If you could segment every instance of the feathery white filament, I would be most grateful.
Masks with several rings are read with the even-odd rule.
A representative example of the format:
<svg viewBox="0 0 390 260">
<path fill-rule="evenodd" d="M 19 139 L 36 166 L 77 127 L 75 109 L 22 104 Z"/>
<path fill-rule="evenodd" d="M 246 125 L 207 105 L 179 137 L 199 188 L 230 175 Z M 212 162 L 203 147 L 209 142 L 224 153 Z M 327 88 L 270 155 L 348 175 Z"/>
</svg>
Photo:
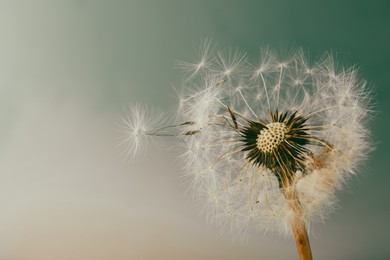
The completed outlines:
<svg viewBox="0 0 390 260">
<path fill-rule="evenodd" d="M 130 160 L 134 160 L 137 155 L 143 155 L 150 143 L 156 140 L 155 138 L 151 138 L 153 135 L 157 135 L 156 131 L 165 123 L 167 118 L 165 114 L 156 108 L 151 108 L 138 103 L 129 104 L 128 108 L 124 108 L 124 114 L 121 118 L 118 123 L 121 134 L 120 140 L 118 146 L 122 147 L 126 159 Z"/>
</svg>

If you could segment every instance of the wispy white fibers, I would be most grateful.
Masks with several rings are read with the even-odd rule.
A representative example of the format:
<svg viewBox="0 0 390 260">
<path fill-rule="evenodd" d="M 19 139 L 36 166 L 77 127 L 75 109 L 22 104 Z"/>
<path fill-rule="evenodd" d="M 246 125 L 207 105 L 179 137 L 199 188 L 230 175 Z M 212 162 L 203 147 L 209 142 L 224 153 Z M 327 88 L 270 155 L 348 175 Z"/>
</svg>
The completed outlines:
<svg viewBox="0 0 390 260">
<path fill-rule="evenodd" d="M 166 114 L 156 108 L 151 107 L 138 103 L 129 104 L 127 108 L 124 108 L 124 114 L 117 123 L 121 133 L 120 140 L 118 145 L 122 147 L 125 158 L 129 160 L 134 160 L 137 155 L 143 155 L 149 146 L 150 142 L 155 142 L 156 138 L 152 137 L 166 134 L 162 131 L 165 129 L 157 129 L 167 122 Z"/>
<path fill-rule="evenodd" d="M 308 226 L 313 219 L 323 219 L 335 205 L 335 191 L 342 188 L 345 181 L 357 171 L 371 149 L 368 139 L 369 133 L 366 123 L 370 113 L 370 100 L 366 82 L 359 78 L 355 69 L 339 66 L 330 53 L 311 63 L 300 48 L 282 55 L 269 48 L 262 49 L 257 63 L 253 63 L 242 51 L 230 49 L 226 52 L 218 51 L 208 40 L 201 43 L 199 63 L 181 62 L 186 76 L 183 80 L 183 90 L 180 94 L 175 136 L 185 144 L 182 152 L 185 174 L 191 176 L 193 193 L 204 205 L 203 211 L 209 220 L 236 232 L 254 227 L 268 231 L 275 230 L 283 234 L 292 234 L 292 223 L 302 222 Z M 147 139 L 164 128 L 161 124 L 162 115 L 156 112 L 150 113 L 143 106 L 135 105 L 123 121 L 128 133 L 123 140 L 127 147 L 127 154 L 130 158 L 142 149 L 141 138 Z"/>
<path fill-rule="evenodd" d="M 229 52 L 227 56 L 217 51 L 213 58 L 208 58 L 208 67 L 201 70 L 195 70 L 203 64 L 193 64 L 190 80 L 184 80 L 187 91 L 180 99 L 181 107 L 179 113 L 183 122 L 190 121 L 194 123 L 188 126 L 198 132 L 189 136 L 184 134 L 180 136 L 187 148 L 183 157 L 187 174 L 193 176 L 193 188 L 200 199 L 205 200 L 205 212 L 210 220 L 222 225 L 237 230 L 252 226 L 268 230 L 277 230 L 284 234 L 290 234 L 291 218 L 294 214 L 281 187 L 275 169 L 256 159 L 251 161 L 248 157 L 249 150 L 243 151 L 243 131 L 250 121 L 257 122 L 262 121 L 273 122 L 270 113 L 288 113 L 307 118 L 301 129 L 305 132 L 307 142 L 304 146 L 306 151 L 299 155 L 303 167 L 295 167 L 289 179 L 289 189 L 299 200 L 302 210 L 300 217 L 307 225 L 314 218 L 323 218 L 333 208 L 335 201 L 335 192 L 358 169 L 360 164 L 371 149 L 368 139 L 368 132 L 365 122 L 369 113 L 369 95 L 365 82 L 358 78 L 357 71 L 353 68 L 343 68 L 336 63 L 330 53 L 311 64 L 307 59 L 301 49 L 294 50 L 282 58 L 276 51 L 262 48 L 258 65 L 251 63 L 242 52 Z"/>
</svg>

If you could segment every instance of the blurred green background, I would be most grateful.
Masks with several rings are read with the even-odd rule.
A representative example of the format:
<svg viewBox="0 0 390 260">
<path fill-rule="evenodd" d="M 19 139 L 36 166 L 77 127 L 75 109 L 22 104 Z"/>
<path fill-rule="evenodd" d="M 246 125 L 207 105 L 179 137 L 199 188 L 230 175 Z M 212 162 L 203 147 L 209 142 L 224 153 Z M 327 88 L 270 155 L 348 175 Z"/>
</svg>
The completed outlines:
<svg viewBox="0 0 390 260">
<path fill-rule="evenodd" d="M 344 65 L 356 64 L 374 89 L 376 115 L 371 124 L 372 138 L 376 148 L 365 167 L 339 194 L 339 206 L 324 225 L 311 226 L 311 242 L 315 259 L 390 259 L 389 238 L 390 234 L 389 167 L 386 163 L 390 152 L 389 124 L 390 100 L 390 1 L 376 1 L 179 1 L 101 1 L 76 0 L 72 1 L 0 1 L 0 259 L 297 259 L 294 241 L 271 234 L 253 233 L 243 243 L 233 234 L 221 233 L 198 215 L 199 207 L 186 195 L 186 187 L 180 174 L 180 163 L 170 163 L 176 159 L 165 151 L 153 153 L 154 163 L 129 164 L 123 161 L 116 144 L 118 135 L 115 122 L 128 102 L 141 101 L 158 106 L 167 111 L 174 111 L 176 100 L 172 85 L 178 85 L 181 74 L 175 67 L 175 60 L 194 60 L 194 45 L 204 37 L 210 37 L 222 47 L 238 47 L 256 59 L 260 47 L 301 46 L 314 57 L 332 49 Z"/>
</svg>

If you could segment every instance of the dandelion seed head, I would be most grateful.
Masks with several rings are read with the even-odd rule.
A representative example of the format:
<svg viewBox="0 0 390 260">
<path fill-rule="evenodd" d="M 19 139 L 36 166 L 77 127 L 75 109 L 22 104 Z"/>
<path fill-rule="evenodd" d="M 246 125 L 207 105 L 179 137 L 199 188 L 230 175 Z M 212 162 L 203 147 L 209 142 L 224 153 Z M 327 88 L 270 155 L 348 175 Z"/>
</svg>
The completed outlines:
<svg viewBox="0 0 390 260">
<path fill-rule="evenodd" d="M 292 223 L 303 223 L 308 226 L 315 220 L 323 221 L 335 207 L 337 201 L 335 194 L 351 176 L 359 171 L 362 163 L 372 149 L 367 121 L 371 114 L 370 97 L 366 82 L 360 79 L 355 68 L 345 68 L 337 64 L 332 54 L 328 54 L 314 62 L 310 61 L 301 49 L 280 53 L 269 48 L 261 49 L 259 61 L 255 64 L 240 50 L 217 51 L 207 38 L 201 43 L 197 62 L 179 62 L 184 71 L 183 87 L 178 95 L 179 101 L 175 125 L 163 126 L 167 118 L 158 110 L 137 104 L 131 105 L 121 120 L 120 126 L 123 134 L 120 145 L 124 147 L 126 157 L 135 158 L 136 153 L 142 153 L 150 141 L 160 136 L 175 136 L 184 144 L 181 156 L 186 177 L 190 178 L 193 197 L 203 203 L 202 213 L 211 222 L 215 223 L 236 234 L 245 232 L 249 229 L 256 228 L 288 235 L 292 233 Z M 165 131 L 173 128 L 177 131 L 170 135 Z"/>
<path fill-rule="evenodd" d="M 299 218 L 308 225 L 314 220 L 323 220 L 332 210 L 336 202 L 335 192 L 357 171 L 371 149 L 366 121 L 370 111 L 370 100 L 365 82 L 360 80 L 354 68 L 344 68 L 335 62 L 331 53 L 311 63 L 301 49 L 288 52 L 283 57 L 270 48 L 261 49 L 258 64 L 253 64 L 242 51 L 234 50 L 226 52 L 208 52 L 208 62 L 212 65 L 198 73 L 197 78 L 185 79 L 187 92 L 181 100 L 182 107 L 179 111 L 179 120 L 195 122 L 184 127 L 183 132 L 192 134 L 181 136 L 188 150 L 182 155 L 186 165 L 185 170 L 187 176 L 194 176 L 192 188 L 198 199 L 205 203 L 203 211 L 207 219 L 231 230 L 245 231 L 247 228 L 254 227 L 270 231 L 275 230 L 283 234 L 291 234 L 290 224 L 292 219 L 297 217 L 297 210 L 291 207 L 293 198 L 299 203 Z"/>
</svg>

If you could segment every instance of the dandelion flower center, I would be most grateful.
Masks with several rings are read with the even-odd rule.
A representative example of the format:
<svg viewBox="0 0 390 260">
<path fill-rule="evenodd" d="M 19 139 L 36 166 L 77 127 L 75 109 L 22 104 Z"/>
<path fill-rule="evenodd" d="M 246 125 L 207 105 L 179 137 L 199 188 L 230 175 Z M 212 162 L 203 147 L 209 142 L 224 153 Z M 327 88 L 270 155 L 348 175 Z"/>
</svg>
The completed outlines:
<svg viewBox="0 0 390 260">
<path fill-rule="evenodd" d="M 264 166 L 269 169 L 275 174 L 281 184 L 283 178 L 290 179 L 297 170 L 305 172 L 304 158 L 311 152 L 307 146 L 316 139 L 314 136 L 310 135 L 305 124 L 308 118 L 297 114 L 297 112 L 285 112 L 280 114 L 276 110 L 271 116 L 270 120 L 262 120 L 254 121 L 248 120 L 246 125 L 240 132 L 242 140 L 241 151 L 246 152 L 246 159 L 255 165 Z"/>
<path fill-rule="evenodd" d="M 256 142 L 258 149 L 265 153 L 272 153 L 273 150 L 276 149 L 285 138 L 285 134 L 287 130 L 286 124 L 281 122 L 273 122 L 275 123 L 270 123 L 266 125 L 266 128 L 262 129 L 258 135 L 257 141 Z"/>
</svg>

